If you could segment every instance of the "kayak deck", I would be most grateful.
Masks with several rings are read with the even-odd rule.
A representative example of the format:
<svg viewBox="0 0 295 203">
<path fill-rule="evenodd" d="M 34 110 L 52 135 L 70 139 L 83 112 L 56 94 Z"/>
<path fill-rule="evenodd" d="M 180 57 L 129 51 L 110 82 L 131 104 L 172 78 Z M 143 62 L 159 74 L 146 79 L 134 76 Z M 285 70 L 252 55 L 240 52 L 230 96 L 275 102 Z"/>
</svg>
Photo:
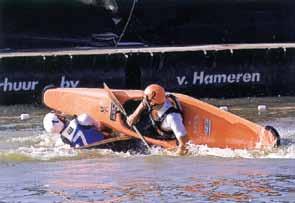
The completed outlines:
<svg viewBox="0 0 295 203">
<path fill-rule="evenodd" d="M 194 144 L 208 145 L 210 147 L 242 149 L 261 149 L 267 147 L 274 147 L 277 143 L 277 138 L 272 131 L 268 130 L 264 127 L 233 114 L 222 110 L 214 106 L 201 101 L 192 97 L 181 94 L 175 94 L 181 103 L 183 110 L 184 124 L 187 129 L 187 138 Z M 140 137 L 126 125 L 125 119 L 120 113 L 109 97 L 104 89 L 96 88 L 56 88 L 45 91 L 43 98 L 44 102 L 48 107 L 65 113 L 69 115 L 87 113 L 96 120 L 101 122 L 105 126 L 115 131 L 136 138 Z M 133 105 L 132 109 L 127 108 L 128 113 L 131 113 L 143 96 L 143 91 L 139 90 L 112 90 L 113 94 L 117 97 L 121 104 L 126 105 L 131 102 Z M 151 136 L 145 136 L 146 141 L 151 144 L 161 146 L 165 148 L 176 148 L 176 140 L 168 140 L 156 139 Z"/>
</svg>

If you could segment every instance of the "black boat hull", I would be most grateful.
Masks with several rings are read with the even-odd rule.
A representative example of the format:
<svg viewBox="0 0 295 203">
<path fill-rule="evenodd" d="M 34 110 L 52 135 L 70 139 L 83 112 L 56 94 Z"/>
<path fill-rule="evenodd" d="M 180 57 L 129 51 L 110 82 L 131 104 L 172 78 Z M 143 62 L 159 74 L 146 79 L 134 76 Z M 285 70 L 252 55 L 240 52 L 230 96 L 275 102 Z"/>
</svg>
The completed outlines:
<svg viewBox="0 0 295 203">
<path fill-rule="evenodd" d="M 160 1 L 156 0 L 64 0 L 41 1 L 25 0 L 18 1 L 3 0 L 0 3 L 0 49 L 64 48 L 87 46 L 87 47 L 116 46 L 120 44 L 142 46 L 159 46 L 203 44 L 250 43 L 258 43 L 291 42 L 295 40 L 295 15 L 293 11 L 295 7 L 295 2 L 291 0 L 276 0 L 262 1 L 244 0 L 240 1 L 236 0 L 164 0 Z"/>
</svg>

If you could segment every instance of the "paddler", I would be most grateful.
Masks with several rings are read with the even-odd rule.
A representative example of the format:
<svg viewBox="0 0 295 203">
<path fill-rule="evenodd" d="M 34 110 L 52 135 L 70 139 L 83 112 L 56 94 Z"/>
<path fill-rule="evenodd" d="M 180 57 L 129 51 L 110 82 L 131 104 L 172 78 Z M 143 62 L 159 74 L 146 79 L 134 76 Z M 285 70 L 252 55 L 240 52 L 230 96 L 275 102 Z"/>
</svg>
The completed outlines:
<svg viewBox="0 0 295 203">
<path fill-rule="evenodd" d="M 180 155 L 183 155 L 187 153 L 186 144 L 186 138 L 187 132 L 185 127 L 183 123 L 183 119 L 180 105 L 177 99 L 174 95 L 166 95 L 164 88 L 161 86 L 156 84 L 152 84 L 147 87 L 144 91 L 144 96 L 142 101 L 136 109 L 132 114 L 127 117 L 127 123 L 131 126 L 139 121 L 140 116 L 146 109 L 150 115 L 152 121 L 153 127 L 160 136 L 166 137 L 169 135 L 175 136 L 178 142 L 178 145 L 176 153 Z"/>
<path fill-rule="evenodd" d="M 91 117 L 86 114 L 82 114 L 78 116 L 74 116 L 73 120 L 67 120 L 65 116 L 61 114 L 55 112 L 51 112 L 46 114 L 43 120 L 43 125 L 46 132 L 51 133 L 56 133 L 61 135 L 61 139 L 65 144 L 69 144 L 72 147 L 76 148 L 84 146 L 100 141 L 104 139 L 104 134 L 100 130 L 100 124 L 94 121 Z"/>
</svg>

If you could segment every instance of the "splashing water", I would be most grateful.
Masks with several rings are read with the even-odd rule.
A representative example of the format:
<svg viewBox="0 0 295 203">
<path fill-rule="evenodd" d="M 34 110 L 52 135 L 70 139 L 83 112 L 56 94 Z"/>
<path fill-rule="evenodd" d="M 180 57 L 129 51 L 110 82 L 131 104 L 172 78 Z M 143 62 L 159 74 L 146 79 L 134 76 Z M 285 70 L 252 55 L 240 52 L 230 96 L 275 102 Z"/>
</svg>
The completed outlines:
<svg viewBox="0 0 295 203">
<path fill-rule="evenodd" d="M 1 120 L 0 145 L 0 160 L 13 160 L 15 161 L 40 160 L 44 161 L 49 160 L 75 159 L 90 158 L 100 156 L 118 156 L 122 157 L 139 156 L 176 156 L 175 152 L 168 151 L 158 147 L 153 147 L 150 155 L 144 155 L 130 150 L 125 153 L 121 152 L 120 153 L 105 149 L 79 150 L 72 149 L 67 145 L 63 144 L 58 135 L 50 135 L 44 132 L 42 128 L 42 119 L 44 115 L 48 110 L 39 107 L 21 105 L 17 106 L 0 106 L 0 110 L 4 113 Z M 251 100 L 249 105 L 239 104 L 239 102 L 244 102 L 244 100 L 218 100 L 219 105 L 223 105 L 230 106 L 229 110 L 232 112 L 259 123 L 262 125 L 272 125 L 278 130 L 281 136 L 281 147 L 267 151 L 251 150 L 238 150 L 228 149 L 210 148 L 204 145 L 194 145 L 190 143 L 188 146 L 189 152 L 187 156 L 196 157 L 210 156 L 228 158 L 280 158 L 284 159 L 291 158 L 295 158 L 295 121 L 292 117 L 294 113 L 292 108 L 282 108 L 271 107 L 269 111 L 262 114 L 255 113 L 255 103 Z M 18 115 L 24 112 L 30 112 L 30 119 L 21 121 Z M 271 100 L 268 97 L 263 103 L 269 106 L 266 101 L 270 101 L 269 103 L 283 106 L 284 102 L 281 103 L 277 102 L 278 98 Z M 290 99 L 287 98 L 286 106 L 290 106 Z M 209 101 L 216 104 L 216 101 Z M 290 109 L 291 112 L 286 111 Z"/>
<path fill-rule="evenodd" d="M 34 135 L 33 128 L 32 131 L 27 131 L 27 133 L 20 134 L 15 132 L 13 136 L 8 136 L 8 139 L 1 139 L 1 146 L 5 146 L 5 149 L 0 151 L 0 159 L 19 161 L 43 160 L 41 161 L 50 160 L 73 159 L 89 158 L 99 156 L 114 155 L 123 157 L 136 156 L 176 156 L 175 152 L 170 151 L 156 146 L 152 147 L 151 154 L 145 155 L 128 151 L 126 153 L 120 152 L 116 152 L 106 149 L 77 150 L 70 147 L 70 146 L 63 143 L 58 135 L 50 135 L 46 133 L 41 133 Z M 280 121 L 280 123 L 276 122 L 274 123 L 281 135 L 281 140 L 282 144 L 279 148 L 275 148 L 269 151 L 253 150 L 231 149 L 210 148 L 205 145 L 195 145 L 191 143 L 188 143 L 188 148 L 189 152 L 187 156 L 195 157 L 206 156 L 210 156 L 228 158 L 295 158 L 295 143 L 294 139 L 295 129 L 290 127 L 286 128 L 284 126 L 286 121 Z"/>
</svg>

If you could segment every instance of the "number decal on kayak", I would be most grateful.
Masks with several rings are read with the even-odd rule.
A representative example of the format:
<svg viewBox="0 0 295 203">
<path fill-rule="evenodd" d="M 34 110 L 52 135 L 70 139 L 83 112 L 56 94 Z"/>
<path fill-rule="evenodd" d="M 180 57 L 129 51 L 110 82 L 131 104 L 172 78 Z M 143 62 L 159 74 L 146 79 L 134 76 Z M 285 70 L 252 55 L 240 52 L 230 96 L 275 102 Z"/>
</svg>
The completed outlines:
<svg viewBox="0 0 295 203">
<path fill-rule="evenodd" d="M 205 122 L 204 125 L 204 131 L 205 135 L 210 136 L 211 132 L 212 122 L 210 119 L 206 118 L 204 122 Z"/>
<path fill-rule="evenodd" d="M 104 106 L 100 106 L 100 112 L 105 113 L 103 112 L 108 112 L 108 107 Z"/>
<path fill-rule="evenodd" d="M 115 104 L 113 103 L 111 103 L 110 119 L 111 120 L 115 121 L 116 119 L 117 108 Z"/>
<path fill-rule="evenodd" d="M 193 134 L 196 136 L 198 136 L 199 124 L 199 116 L 197 115 L 196 114 L 193 118 Z"/>
</svg>

